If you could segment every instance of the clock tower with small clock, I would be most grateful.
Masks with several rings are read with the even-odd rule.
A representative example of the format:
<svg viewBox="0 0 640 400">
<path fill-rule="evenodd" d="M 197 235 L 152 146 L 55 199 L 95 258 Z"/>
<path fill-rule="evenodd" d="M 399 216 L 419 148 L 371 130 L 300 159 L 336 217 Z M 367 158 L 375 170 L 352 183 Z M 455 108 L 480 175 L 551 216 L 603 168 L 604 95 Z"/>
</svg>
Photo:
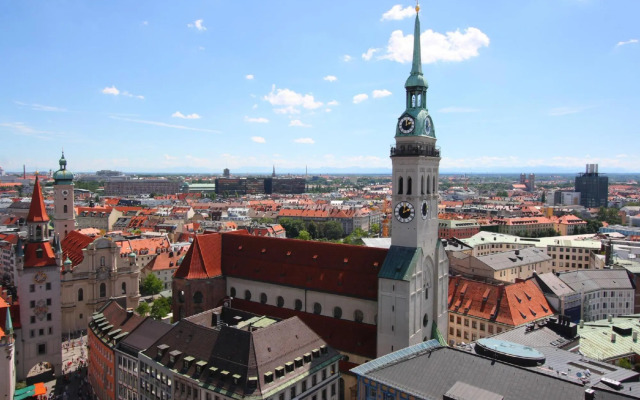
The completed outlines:
<svg viewBox="0 0 640 400">
<path fill-rule="evenodd" d="M 59 161 L 60 169 L 53 174 L 54 182 L 54 231 L 55 237 L 59 237 L 59 241 L 63 241 L 67 234 L 71 231 L 75 230 L 74 205 L 74 186 L 73 181 L 74 175 L 66 169 L 67 162 L 63 152 Z"/>
<path fill-rule="evenodd" d="M 417 5 L 414 32 L 414 42 L 412 68 L 405 85 L 405 109 L 396 122 L 395 143 L 390 152 L 392 163 L 392 221 L 391 246 L 379 277 L 378 328 L 378 356 L 439 336 L 438 332 L 447 332 L 447 320 L 448 261 L 438 238 L 438 190 L 440 150 L 436 145 L 435 129 L 427 108 L 426 99 L 428 84 L 422 72 L 421 60 L 419 8 Z"/>
</svg>

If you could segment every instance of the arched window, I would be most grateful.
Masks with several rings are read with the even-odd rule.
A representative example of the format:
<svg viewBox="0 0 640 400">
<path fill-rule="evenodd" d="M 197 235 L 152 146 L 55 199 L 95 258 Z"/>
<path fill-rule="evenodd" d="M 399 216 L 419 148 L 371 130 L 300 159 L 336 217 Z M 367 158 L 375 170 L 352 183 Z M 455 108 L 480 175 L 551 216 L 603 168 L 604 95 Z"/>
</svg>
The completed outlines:
<svg viewBox="0 0 640 400">
<path fill-rule="evenodd" d="M 421 94 L 418 94 L 417 99 L 417 106 L 420 107 L 421 107 Z"/>
<path fill-rule="evenodd" d="M 106 285 L 105 283 L 101 283 L 99 289 L 99 297 L 101 298 L 106 297 Z"/>
<path fill-rule="evenodd" d="M 355 310 L 354 315 L 354 320 L 357 322 L 363 322 L 364 316 L 363 312 L 360 310 Z"/>
<path fill-rule="evenodd" d="M 122 294 L 126 294 L 126 282 L 122 282 L 121 288 L 122 290 Z"/>
<path fill-rule="evenodd" d="M 201 304 L 203 301 L 203 296 L 202 292 L 198 291 L 196 291 L 193 296 L 193 299 L 194 303 L 199 304 Z"/>
<path fill-rule="evenodd" d="M 105 266 L 105 257 L 103 256 L 101 256 L 100 261 L 100 266 Z"/>
<path fill-rule="evenodd" d="M 413 94 L 411 100 L 411 107 L 415 107 L 416 105 L 416 98 L 415 94 Z"/>
<path fill-rule="evenodd" d="M 436 183 L 436 179 L 435 174 L 432 179 L 433 179 L 433 185 L 432 183 L 433 193 L 437 193 Z"/>
<path fill-rule="evenodd" d="M 277 303 L 276 303 L 278 307 L 283 307 L 284 305 L 284 298 L 282 296 L 278 296 L 277 299 Z"/>
<path fill-rule="evenodd" d="M 265 304 L 267 303 L 267 297 L 266 293 L 261 293 L 260 296 L 260 303 Z"/>
<path fill-rule="evenodd" d="M 398 194 L 403 194 L 403 177 L 399 177 L 398 184 Z"/>
<path fill-rule="evenodd" d="M 231 287 L 230 290 L 230 297 L 236 297 L 236 289 L 233 287 Z"/>
<path fill-rule="evenodd" d="M 302 310 L 302 301 L 300 299 L 296 299 L 295 302 L 295 310 L 299 311 Z"/>
<path fill-rule="evenodd" d="M 41 240 L 42 238 L 42 228 L 39 224 L 36 228 L 35 234 L 36 240 Z"/>
<path fill-rule="evenodd" d="M 420 194 L 424 195 L 425 193 L 424 188 L 425 190 L 424 186 L 425 182 L 424 180 L 424 176 L 422 174 L 420 181 L 421 190 L 420 188 Z"/>
<path fill-rule="evenodd" d="M 251 300 L 251 292 L 248 290 L 245 291 L 245 297 L 244 295 L 245 300 Z"/>
<path fill-rule="evenodd" d="M 430 179 L 431 178 L 427 177 L 427 194 L 431 194 L 431 188 Z"/>
<path fill-rule="evenodd" d="M 342 310 L 341 308 L 336 306 L 335 308 L 334 306 L 333 314 L 334 318 L 340 319 L 342 316 Z"/>
<path fill-rule="evenodd" d="M 83 289 L 81 288 L 79 289 L 78 290 L 77 297 L 77 301 L 83 301 Z"/>
<path fill-rule="evenodd" d="M 63 212 L 66 213 L 68 212 L 68 207 L 69 206 L 65 205 L 63 207 Z"/>
<path fill-rule="evenodd" d="M 183 290 L 180 290 L 178 294 L 178 298 L 180 303 L 184 303 L 185 301 L 185 294 Z"/>
<path fill-rule="evenodd" d="M 426 313 L 425 313 L 423 317 L 423 327 L 426 327 L 428 323 L 428 317 Z"/>
<path fill-rule="evenodd" d="M 412 178 L 410 177 L 408 177 L 407 184 L 407 195 L 411 195 L 412 193 Z"/>
<path fill-rule="evenodd" d="M 313 310 L 314 314 L 321 314 L 322 310 L 322 307 L 320 303 L 316 302 L 315 304 L 314 302 Z"/>
</svg>

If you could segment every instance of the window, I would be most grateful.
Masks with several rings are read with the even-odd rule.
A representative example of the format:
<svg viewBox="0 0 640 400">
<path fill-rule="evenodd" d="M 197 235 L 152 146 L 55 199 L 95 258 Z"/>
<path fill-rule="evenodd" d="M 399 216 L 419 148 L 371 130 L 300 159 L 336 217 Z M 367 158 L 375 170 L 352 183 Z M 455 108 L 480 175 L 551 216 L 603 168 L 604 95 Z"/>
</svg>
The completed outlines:
<svg viewBox="0 0 640 400">
<path fill-rule="evenodd" d="M 101 256 L 100 261 L 100 266 L 105 266 L 105 257 L 103 256 Z"/>
<path fill-rule="evenodd" d="M 99 297 L 106 297 L 106 285 L 105 283 L 101 283 L 99 289 Z"/>
<path fill-rule="evenodd" d="M 37 354 L 40 355 L 45 355 L 46 353 L 46 345 L 45 343 L 41 343 L 37 345 Z"/>
<path fill-rule="evenodd" d="M 480 323 L 480 329 L 481 331 L 485 331 L 485 325 L 484 323 Z"/>
<path fill-rule="evenodd" d="M 52 304 L 52 300 L 51 298 L 47 298 L 46 301 L 46 305 L 49 306 Z"/>
<path fill-rule="evenodd" d="M 403 178 L 401 177 L 399 177 L 398 184 L 398 194 L 403 194 Z"/>
<path fill-rule="evenodd" d="M 34 316 L 30 316 L 30 322 L 31 324 L 35 324 L 36 320 L 36 317 Z"/>
<path fill-rule="evenodd" d="M 31 338 L 35 337 L 35 330 L 30 330 L 30 336 Z"/>
<path fill-rule="evenodd" d="M 449 335 L 453 336 L 454 334 L 454 329 L 453 327 L 449 327 Z"/>
<path fill-rule="evenodd" d="M 125 295 L 126 293 L 126 282 L 122 282 L 121 287 L 122 294 Z"/>
<path fill-rule="evenodd" d="M 454 321 L 454 316 L 451 314 L 449 318 L 450 322 L 453 323 Z"/>
<path fill-rule="evenodd" d="M 51 313 L 47 313 L 46 317 L 47 321 L 52 321 L 52 315 Z"/>
<path fill-rule="evenodd" d="M 302 308 L 302 301 L 300 299 L 296 299 L 295 302 L 295 310 L 300 311 Z"/>
<path fill-rule="evenodd" d="M 260 294 L 260 303 L 262 304 L 266 304 L 268 299 L 267 298 L 266 292 L 265 294 L 264 292 Z"/>
<path fill-rule="evenodd" d="M 52 286 L 50 282 L 47 282 L 45 285 L 45 289 L 47 290 L 51 290 Z"/>
<path fill-rule="evenodd" d="M 279 307 L 283 307 L 284 306 L 284 302 L 285 302 L 283 297 L 282 296 L 278 296 L 277 299 L 276 305 Z"/>
<path fill-rule="evenodd" d="M 202 292 L 198 291 L 196 291 L 193 296 L 193 302 L 197 304 L 201 304 L 203 301 L 203 296 Z"/>
<path fill-rule="evenodd" d="M 317 383 L 317 375 L 314 374 L 312 377 L 312 386 L 315 386 Z"/>
<path fill-rule="evenodd" d="M 423 327 L 426 327 L 428 323 L 428 315 L 425 313 L 423 317 Z"/>
<path fill-rule="evenodd" d="M 307 389 L 307 381 L 305 380 L 303 380 L 301 386 L 301 392 L 305 392 Z"/>
<path fill-rule="evenodd" d="M 472 327 L 473 329 L 477 329 L 477 322 L 475 321 L 471 321 Z"/>
<path fill-rule="evenodd" d="M 466 317 L 464 320 L 464 326 L 468 327 L 469 325 L 469 321 Z"/>
<path fill-rule="evenodd" d="M 320 303 L 316 302 L 315 304 L 314 302 L 313 310 L 314 314 L 321 314 L 322 310 L 322 307 Z"/>
<path fill-rule="evenodd" d="M 457 319 L 457 324 L 461 324 L 461 320 L 462 321 L 460 316 L 458 316 Z"/>
<path fill-rule="evenodd" d="M 407 184 L 407 195 L 411 195 L 412 193 L 412 178 L 410 177 L 408 177 Z"/>
<path fill-rule="evenodd" d="M 236 297 L 236 289 L 233 287 L 231 287 L 230 290 L 230 297 Z"/>
<path fill-rule="evenodd" d="M 79 290 L 78 288 L 77 297 L 77 301 L 83 301 L 83 290 L 81 287 Z"/>
<path fill-rule="evenodd" d="M 35 292 L 35 286 L 34 284 L 30 284 L 29 287 L 29 292 L 33 292 L 31 293 Z"/>
<path fill-rule="evenodd" d="M 249 290 L 245 290 L 245 292 L 244 299 L 247 300 L 251 300 L 251 292 Z"/>
<path fill-rule="evenodd" d="M 355 321 L 360 323 L 363 322 L 364 316 L 363 312 L 360 310 L 355 310 L 354 315 L 354 319 Z"/>
<path fill-rule="evenodd" d="M 336 306 L 335 308 L 334 306 L 333 314 L 334 318 L 340 319 L 342 315 L 342 309 L 340 307 Z"/>
<path fill-rule="evenodd" d="M 35 308 L 35 300 L 31 300 L 30 303 L 30 308 Z"/>
</svg>

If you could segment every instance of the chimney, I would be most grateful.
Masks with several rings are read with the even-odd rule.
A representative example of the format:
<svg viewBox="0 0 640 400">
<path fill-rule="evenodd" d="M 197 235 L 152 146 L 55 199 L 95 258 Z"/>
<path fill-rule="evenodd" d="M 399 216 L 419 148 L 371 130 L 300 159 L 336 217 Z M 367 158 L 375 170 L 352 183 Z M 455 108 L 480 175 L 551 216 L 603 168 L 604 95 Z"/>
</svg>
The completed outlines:
<svg viewBox="0 0 640 400">
<path fill-rule="evenodd" d="M 613 318 L 612 314 L 609 314 L 607 319 L 608 321 L 608 323 L 612 323 L 612 318 Z"/>
<path fill-rule="evenodd" d="M 638 333 L 637 331 L 633 331 L 632 336 L 634 342 L 637 342 L 638 337 Z"/>
<path fill-rule="evenodd" d="M 614 343 L 616 342 L 616 335 L 617 334 L 613 333 L 611 335 L 611 342 Z"/>
<path fill-rule="evenodd" d="M 515 255 L 519 255 L 520 253 L 519 249 L 516 249 L 515 251 Z"/>
<path fill-rule="evenodd" d="M 582 329 L 584 326 L 584 320 L 581 319 L 579 323 L 580 328 Z"/>
<path fill-rule="evenodd" d="M 595 400 L 595 391 L 592 389 L 586 389 L 584 395 L 584 400 Z"/>
</svg>

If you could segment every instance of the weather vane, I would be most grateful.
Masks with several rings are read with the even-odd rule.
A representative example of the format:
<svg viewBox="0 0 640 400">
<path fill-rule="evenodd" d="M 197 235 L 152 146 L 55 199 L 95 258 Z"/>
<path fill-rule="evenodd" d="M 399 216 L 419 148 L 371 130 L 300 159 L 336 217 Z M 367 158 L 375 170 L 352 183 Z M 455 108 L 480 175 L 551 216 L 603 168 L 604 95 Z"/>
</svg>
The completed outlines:
<svg viewBox="0 0 640 400">
<path fill-rule="evenodd" d="M 418 13 L 420 9 L 419 2 L 419 0 L 416 0 L 416 8 L 415 6 L 416 13 Z"/>
</svg>

